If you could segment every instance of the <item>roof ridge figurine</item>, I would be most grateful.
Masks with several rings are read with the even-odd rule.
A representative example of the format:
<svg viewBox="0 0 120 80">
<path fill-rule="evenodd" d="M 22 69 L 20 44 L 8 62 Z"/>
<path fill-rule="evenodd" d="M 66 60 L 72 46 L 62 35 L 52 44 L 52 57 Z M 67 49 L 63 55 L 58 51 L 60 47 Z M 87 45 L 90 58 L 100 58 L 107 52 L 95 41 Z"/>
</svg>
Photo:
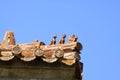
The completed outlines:
<svg viewBox="0 0 120 80">
<path fill-rule="evenodd" d="M 56 44 L 56 40 L 57 36 L 55 35 L 54 35 L 50 44 L 51 45 L 55 45 Z"/>
<path fill-rule="evenodd" d="M 65 42 L 66 34 L 63 34 L 63 35 L 58 44 L 64 44 Z"/>
</svg>

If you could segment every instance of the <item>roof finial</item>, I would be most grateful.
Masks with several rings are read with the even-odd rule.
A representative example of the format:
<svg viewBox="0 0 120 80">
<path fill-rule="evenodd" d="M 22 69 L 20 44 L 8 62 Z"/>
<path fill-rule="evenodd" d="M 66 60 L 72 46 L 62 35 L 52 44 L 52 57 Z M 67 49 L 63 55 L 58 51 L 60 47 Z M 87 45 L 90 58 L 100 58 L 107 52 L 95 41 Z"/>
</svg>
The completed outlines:
<svg viewBox="0 0 120 80">
<path fill-rule="evenodd" d="M 10 31 L 7 31 L 5 34 L 5 35 L 2 42 L 3 45 L 15 45 L 16 43 L 15 44 L 14 32 Z"/>
<path fill-rule="evenodd" d="M 64 44 L 65 42 L 66 34 L 63 34 L 63 35 L 59 42 L 57 43 L 60 44 Z"/>
<path fill-rule="evenodd" d="M 51 45 L 52 45 L 56 44 L 56 40 L 57 36 L 55 35 L 54 35 L 50 44 Z"/>
<path fill-rule="evenodd" d="M 77 41 L 78 37 L 73 34 L 73 35 L 69 37 L 69 39 L 68 43 L 75 42 Z"/>
</svg>

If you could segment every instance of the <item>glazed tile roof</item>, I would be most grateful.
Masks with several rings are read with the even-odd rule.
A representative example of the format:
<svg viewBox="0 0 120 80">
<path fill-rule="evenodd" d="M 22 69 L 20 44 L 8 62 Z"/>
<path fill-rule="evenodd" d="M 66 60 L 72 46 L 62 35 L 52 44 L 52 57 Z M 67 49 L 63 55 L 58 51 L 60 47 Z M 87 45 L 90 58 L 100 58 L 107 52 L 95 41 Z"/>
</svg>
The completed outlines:
<svg viewBox="0 0 120 80">
<path fill-rule="evenodd" d="M 82 46 L 80 42 L 77 42 L 78 37 L 74 35 L 70 36 L 68 42 L 68 43 L 64 44 L 66 35 L 64 34 L 58 43 L 56 43 L 56 37 L 58 36 L 54 35 L 53 37 L 50 44 L 49 45 L 45 45 L 45 43 L 43 42 L 38 41 L 38 40 L 34 42 L 25 44 L 17 44 L 15 43 L 14 34 L 12 31 L 7 31 L 1 44 L 0 45 L 0 60 L 4 61 L 8 61 L 11 60 L 16 57 L 19 59 L 27 62 L 28 61 L 32 61 L 36 59 L 37 58 L 39 58 L 48 63 L 52 63 L 58 61 L 63 63 L 67 65 L 73 65 L 76 61 L 80 59 L 80 54 L 79 56 L 80 51 L 82 48 Z"/>
</svg>

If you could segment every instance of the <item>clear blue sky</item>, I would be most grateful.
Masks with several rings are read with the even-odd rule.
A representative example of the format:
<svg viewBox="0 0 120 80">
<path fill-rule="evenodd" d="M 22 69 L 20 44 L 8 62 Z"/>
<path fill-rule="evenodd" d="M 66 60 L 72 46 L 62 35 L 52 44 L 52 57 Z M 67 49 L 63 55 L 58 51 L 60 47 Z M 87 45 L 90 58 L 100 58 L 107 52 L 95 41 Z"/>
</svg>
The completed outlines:
<svg viewBox="0 0 120 80">
<path fill-rule="evenodd" d="M 3 35 L 7 30 L 11 30 L 15 32 L 15 35 L 17 43 L 20 43 L 31 42 L 37 39 L 41 41 L 43 41 L 47 44 L 49 44 L 53 34 L 59 35 L 58 36 L 57 40 L 59 40 L 62 34 L 64 33 L 68 36 L 67 37 L 73 34 L 77 35 L 79 37 L 78 41 L 82 43 L 84 48 L 83 48 L 81 56 L 82 58 L 81 60 L 84 64 L 83 80 L 120 80 L 120 0 L 0 0 L 0 42 L 2 41 Z M 68 38 L 66 41 L 67 42 Z"/>
</svg>

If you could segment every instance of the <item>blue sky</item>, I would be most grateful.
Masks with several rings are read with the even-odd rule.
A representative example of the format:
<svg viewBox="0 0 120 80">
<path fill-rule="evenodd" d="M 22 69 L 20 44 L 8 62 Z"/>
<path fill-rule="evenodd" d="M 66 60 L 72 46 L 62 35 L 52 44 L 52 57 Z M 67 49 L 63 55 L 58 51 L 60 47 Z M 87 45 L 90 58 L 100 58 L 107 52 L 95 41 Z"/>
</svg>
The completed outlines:
<svg viewBox="0 0 120 80">
<path fill-rule="evenodd" d="M 1 43 L 5 31 L 10 30 L 14 31 L 17 44 L 18 43 L 23 43 L 35 41 L 37 39 L 46 43 L 47 44 L 49 44 L 53 35 L 55 34 L 57 35 L 57 39 L 58 41 L 61 37 L 64 32 L 67 36 L 67 39 L 70 35 L 74 34 L 78 36 L 78 41 L 82 43 L 83 44 L 83 48 L 81 56 L 81 61 L 84 63 L 83 80 L 120 80 L 120 58 L 120 46 L 119 48 L 120 42 L 120 1 L 118 0 L 0 0 L 0 41 Z M 66 44 L 67 42 L 68 38 L 67 40 L 66 38 Z"/>
</svg>

